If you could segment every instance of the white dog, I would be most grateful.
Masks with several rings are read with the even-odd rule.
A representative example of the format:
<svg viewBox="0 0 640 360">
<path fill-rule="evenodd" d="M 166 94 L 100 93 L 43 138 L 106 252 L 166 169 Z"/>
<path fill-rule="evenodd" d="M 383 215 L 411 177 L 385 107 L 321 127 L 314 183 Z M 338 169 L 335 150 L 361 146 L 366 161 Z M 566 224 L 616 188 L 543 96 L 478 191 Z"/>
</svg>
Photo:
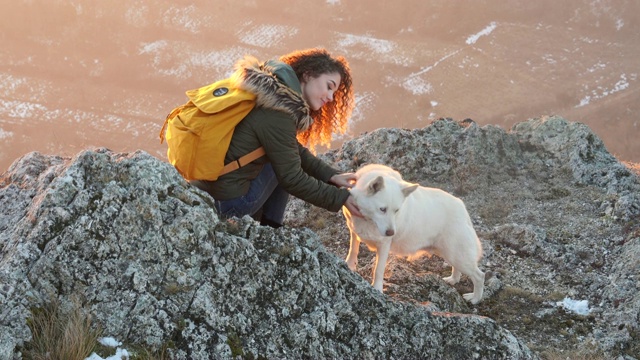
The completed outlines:
<svg viewBox="0 0 640 360">
<path fill-rule="evenodd" d="M 389 253 L 405 256 L 416 257 L 426 253 L 438 255 L 452 265 L 452 275 L 443 279 L 451 285 L 458 283 L 462 273 L 471 278 L 474 286 L 473 293 L 463 294 L 464 298 L 474 304 L 478 303 L 482 298 L 484 289 L 484 274 L 477 265 L 482 255 L 482 247 L 474 230 L 464 203 L 459 199 L 439 189 L 424 187 L 403 181 L 400 174 L 387 166 L 374 164 L 365 166 L 356 172 L 358 181 L 350 191 L 364 218 L 352 216 L 347 207 L 342 207 L 350 233 L 350 248 L 346 261 L 351 271 L 356 269 L 360 242 L 364 242 L 370 250 L 376 252 L 376 261 L 373 272 L 372 286 L 382 292 L 384 272 Z"/>
</svg>

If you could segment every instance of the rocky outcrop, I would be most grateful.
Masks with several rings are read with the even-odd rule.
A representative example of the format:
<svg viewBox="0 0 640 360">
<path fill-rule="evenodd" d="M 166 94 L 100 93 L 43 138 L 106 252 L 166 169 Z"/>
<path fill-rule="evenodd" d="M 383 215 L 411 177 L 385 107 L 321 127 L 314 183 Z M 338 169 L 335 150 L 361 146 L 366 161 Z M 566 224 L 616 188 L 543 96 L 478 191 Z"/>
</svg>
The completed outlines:
<svg viewBox="0 0 640 360">
<path fill-rule="evenodd" d="M 573 358 L 625 356 L 629 358 L 640 358 L 640 227 L 640 183 L 636 174 L 607 151 L 599 138 L 584 124 L 570 122 L 560 117 L 544 117 L 517 124 L 508 131 L 489 125 L 481 127 L 469 119 L 461 122 L 444 119 L 418 130 L 380 129 L 347 142 L 339 149 L 322 155 L 345 171 L 352 171 L 365 163 L 382 163 L 399 170 L 406 180 L 449 191 L 464 200 L 483 244 L 485 254 L 480 267 L 487 273 L 488 293 L 482 303 L 472 309 L 441 298 L 439 287 L 428 285 L 447 275 L 451 268 L 435 257 L 410 263 L 400 259 L 392 259 L 385 291 L 398 299 L 417 301 L 435 301 L 430 305 L 449 311 L 474 312 L 491 317 L 522 339 L 537 353 Z M 299 201 L 290 204 L 295 210 L 287 220 L 293 226 L 308 226 L 319 234 L 325 246 L 342 257 L 346 256 L 349 234 L 342 229 L 342 216 L 326 216 L 319 222 L 322 213 Z M 589 302 L 589 315 L 578 315 L 560 305 L 566 298 Z M 370 263 L 365 259 L 359 263 L 366 265 L 358 272 L 368 280 L 371 275 Z M 457 293 L 469 291 L 472 287 L 468 284 L 459 286 Z"/>
<path fill-rule="evenodd" d="M 348 248 L 348 233 L 342 217 L 294 199 L 290 202 L 285 227 L 277 230 L 260 226 L 248 218 L 221 221 L 213 210 L 211 197 L 188 185 L 171 166 L 143 152 L 120 154 L 103 149 L 87 150 L 70 159 L 31 153 L 16 161 L 0 180 L 0 358 L 17 357 L 31 335 L 25 319 L 52 296 L 64 303 L 80 302 L 110 337 L 149 348 L 168 347 L 173 359 L 246 357 L 287 358 L 342 358 L 527 359 L 555 351 L 569 358 L 576 347 L 606 357 L 639 358 L 640 286 L 638 256 L 640 252 L 640 183 L 636 175 L 607 152 L 600 140 L 586 126 L 555 117 L 525 121 L 506 131 L 498 127 L 444 119 L 418 130 L 382 129 L 360 136 L 321 157 L 348 172 L 366 163 L 382 163 L 398 169 L 407 180 L 449 191 L 464 200 L 485 249 L 481 267 L 488 275 L 484 301 L 472 307 L 459 296 L 471 288 L 467 279 L 454 288 L 441 281 L 451 268 L 435 256 L 410 262 L 392 257 L 386 274 L 384 295 L 369 286 L 372 254 L 362 250 L 358 272 L 349 271 L 343 260 Z M 557 304 L 565 298 L 589 300 L 590 315 L 577 315 Z"/>
<path fill-rule="evenodd" d="M 438 312 L 430 307 L 394 299 L 374 291 L 362 277 L 347 268 L 343 260 L 327 250 L 314 232 L 304 228 L 287 227 L 277 230 L 260 226 L 249 218 L 220 221 L 208 195 L 188 185 L 171 166 L 143 152 L 120 154 L 104 149 L 82 151 L 74 159 L 30 153 L 16 161 L 0 179 L 0 304 L 0 358 L 19 358 L 25 343 L 32 338 L 27 323 L 32 309 L 40 307 L 53 297 L 62 304 L 81 303 L 110 337 L 150 349 L 166 348 L 173 359 L 231 358 L 239 355 L 249 358 L 431 358 L 446 359 L 473 358 L 536 358 L 523 343 L 488 317 Z"/>
</svg>

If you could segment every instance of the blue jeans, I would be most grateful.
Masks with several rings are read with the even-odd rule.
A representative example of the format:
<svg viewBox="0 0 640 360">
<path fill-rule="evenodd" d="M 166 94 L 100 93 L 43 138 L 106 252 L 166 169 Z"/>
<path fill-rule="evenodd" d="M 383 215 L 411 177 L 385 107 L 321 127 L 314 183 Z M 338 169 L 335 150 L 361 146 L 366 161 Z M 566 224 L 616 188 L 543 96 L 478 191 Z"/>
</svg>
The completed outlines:
<svg viewBox="0 0 640 360">
<path fill-rule="evenodd" d="M 245 195 L 229 200 L 215 200 L 215 205 L 220 214 L 227 217 L 249 215 L 253 216 L 262 209 L 262 214 L 261 219 L 255 219 L 269 222 L 280 225 L 283 225 L 284 214 L 289 197 L 289 194 L 280 186 L 270 163 L 266 163 L 257 177 L 251 181 L 250 187 L 248 191 Z"/>
</svg>

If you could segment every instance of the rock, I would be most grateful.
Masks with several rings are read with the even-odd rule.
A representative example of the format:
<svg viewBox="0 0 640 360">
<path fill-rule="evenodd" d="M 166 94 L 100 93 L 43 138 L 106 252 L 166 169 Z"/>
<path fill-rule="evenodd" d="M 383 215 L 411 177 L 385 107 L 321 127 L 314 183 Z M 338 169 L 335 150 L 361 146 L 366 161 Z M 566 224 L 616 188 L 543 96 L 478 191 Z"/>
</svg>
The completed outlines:
<svg viewBox="0 0 640 360">
<path fill-rule="evenodd" d="M 393 258 L 389 266 L 397 268 L 395 272 L 385 274 L 388 279 L 404 279 L 401 286 L 390 286 L 385 290 L 403 301 L 421 296 L 420 302 L 436 299 L 429 306 L 450 311 L 471 312 L 491 317 L 525 341 L 537 354 L 577 358 L 592 356 L 610 358 L 621 357 L 640 358 L 640 291 L 638 253 L 640 249 L 640 183 L 635 164 L 624 164 L 608 153 L 601 140 L 585 125 L 554 116 L 529 120 L 515 125 L 508 131 L 489 125 L 481 127 L 469 119 L 459 123 L 450 119 L 441 119 L 422 129 L 380 129 L 348 141 L 340 148 L 320 155 L 344 171 L 354 171 L 366 163 L 381 163 L 399 170 L 406 180 L 445 190 L 459 197 L 465 202 L 483 245 L 485 255 L 479 267 L 494 276 L 497 283 L 485 296 L 485 300 L 472 309 L 459 308 L 453 300 L 440 301 L 439 283 L 430 284 L 423 279 L 431 275 L 435 279 L 448 275 L 451 268 L 436 257 L 416 262 L 398 274 L 398 268 L 404 268 L 404 260 Z M 294 226 L 307 226 L 316 231 L 327 248 L 345 258 L 350 235 L 341 229 L 345 220 L 340 216 L 327 216 L 296 200 L 291 203 L 288 223 Z M 579 317 L 554 306 L 565 297 L 588 301 L 592 315 Z M 361 253 L 359 274 L 369 281 L 371 277 L 370 264 L 373 254 L 364 249 Z M 461 284 L 453 296 L 469 290 L 469 284 Z M 576 348 L 585 349 L 588 353 L 575 353 Z"/>
<path fill-rule="evenodd" d="M 32 335 L 26 323 L 32 309 L 42 307 L 52 296 L 65 306 L 77 302 L 87 309 L 106 336 L 150 349 L 166 348 L 172 359 L 232 358 L 236 356 L 274 358 L 481 358 L 537 358 L 525 344 L 490 318 L 460 313 L 447 313 L 408 301 L 400 301 L 373 290 L 360 275 L 349 270 L 343 260 L 323 246 L 317 234 L 305 228 L 286 227 L 277 230 L 260 226 L 249 217 L 221 221 L 215 213 L 211 197 L 188 184 L 171 166 L 143 152 L 120 154 L 105 149 L 86 150 L 71 158 L 30 153 L 17 160 L 0 178 L 0 303 L 0 358 L 18 358 Z"/>
<path fill-rule="evenodd" d="M 72 159 L 31 153 L 17 160 L 0 178 L 0 350 L 0 358 L 18 358 L 31 335 L 25 319 L 52 296 L 66 304 L 81 302 L 109 337 L 155 350 L 169 345 L 171 358 L 231 358 L 235 356 L 277 358 L 625 358 L 640 358 L 640 272 L 640 185 L 635 164 L 623 164 L 610 154 L 588 127 L 557 117 L 545 117 L 516 124 L 508 131 L 496 126 L 479 126 L 472 121 L 439 120 L 420 130 L 380 129 L 345 142 L 342 147 L 319 156 L 345 171 L 353 171 L 365 163 L 381 163 L 399 170 L 407 180 L 448 191 L 464 200 L 485 250 L 480 266 L 487 275 L 485 296 L 480 304 L 471 306 L 460 297 L 472 287 L 466 276 L 454 288 L 441 280 L 452 268 L 437 256 L 409 261 L 393 256 L 387 270 L 384 295 L 369 286 L 374 253 L 363 249 L 356 273 L 344 265 L 349 237 L 342 215 L 325 211 L 294 198 L 289 204 L 284 228 L 276 230 L 258 225 L 251 218 L 219 220 L 208 195 L 188 185 L 171 166 L 145 153 L 119 154 L 103 149 L 83 151 Z M 588 302 L 589 315 L 579 315 L 557 305 L 565 298 Z"/>
</svg>

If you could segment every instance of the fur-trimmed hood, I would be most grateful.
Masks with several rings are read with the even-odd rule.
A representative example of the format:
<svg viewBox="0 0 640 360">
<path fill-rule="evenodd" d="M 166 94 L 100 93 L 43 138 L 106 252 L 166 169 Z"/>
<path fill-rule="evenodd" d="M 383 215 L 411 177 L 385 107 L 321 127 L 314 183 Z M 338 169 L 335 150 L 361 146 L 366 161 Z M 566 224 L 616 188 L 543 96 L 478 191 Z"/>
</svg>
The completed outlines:
<svg viewBox="0 0 640 360">
<path fill-rule="evenodd" d="M 256 94 L 256 102 L 257 106 L 284 112 L 295 118 L 298 131 L 303 131 L 307 130 L 314 120 L 310 115 L 310 109 L 307 103 L 301 95 L 300 84 L 292 68 L 286 64 L 281 62 L 271 60 L 261 64 L 255 57 L 247 56 L 239 61 L 235 65 L 236 70 L 232 78 L 237 87 L 250 92 Z"/>
</svg>

